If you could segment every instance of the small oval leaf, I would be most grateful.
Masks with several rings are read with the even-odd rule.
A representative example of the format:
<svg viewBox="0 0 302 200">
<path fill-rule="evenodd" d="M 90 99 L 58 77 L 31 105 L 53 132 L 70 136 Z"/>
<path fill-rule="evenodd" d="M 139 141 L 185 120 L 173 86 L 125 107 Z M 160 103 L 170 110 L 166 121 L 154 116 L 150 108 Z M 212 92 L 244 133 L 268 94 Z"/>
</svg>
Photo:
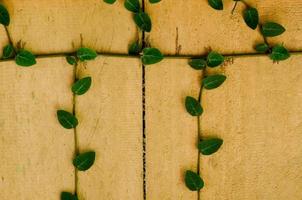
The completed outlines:
<svg viewBox="0 0 302 200">
<path fill-rule="evenodd" d="M 204 155 L 210 155 L 218 151 L 218 150 L 221 146 L 223 144 L 223 140 L 216 138 L 212 138 L 214 139 L 209 139 L 200 141 L 198 145 L 198 148 L 200 152 Z"/>
<path fill-rule="evenodd" d="M 266 22 L 268 23 L 263 24 L 261 28 L 261 33 L 262 31 L 263 36 L 268 37 L 272 37 L 280 35 L 285 32 L 285 28 L 281 25 L 277 23 L 271 22 Z"/>
<path fill-rule="evenodd" d="M 91 151 L 89 152 L 83 153 L 77 156 L 76 157 L 73 161 L 73 165 L 80 171 L 85 171 L 89 169 L 94 163 L 95 159 L 95 152 Z"/>
<path fill-rule="evenodd" d="M 151 20 L 148 14 L 144 12 L 140 11 L 142 12 L 135 13 L 134 18 L 134 20 L 137 26 L 143 31 L 150 32 L 152 28 L 152 25 Z"/>
<path fill-rule="evenodd" d="M 125 8 L 130 11 L 134 13 L 138 13 L 140 10 L 140 4 L 139 0 L 125 0 L 124 5 Z"/>
<path fill-rule="evenodd" d="M 192 171 L 188 170 L 187 169 L 185 176 L 185 183 L 189 190 L 190 189 L 192 191 L 197 191 L 203 188 L 204 186 L 204 182 L 198 174 Z"/>
<path fill-rule="evenodd" d="M 61 200 L 78 200 L 77 195 L 73 195 L 72 193 L 66 192 L 62 192 L 61 195 Z"/>
<path fill-rule="evenodd" d="M 75 128 L 78 124 L 78 121 L 76 117 L 72 114 L 64 110 L 58 110 L 57 112 L 57 116 L 58 120 L 63 127 L 67 129 Z"/>
<path fill-rule="evenodd" d="M 192 97 L 188 96 L 187 95 L 185 102 L 185 106 L 188 113 L 193 116 L 199 116 L 203 113 L 203 109 L 199 102 L 199 101 Z"/>
<path fill-rule="evenodd" d="M 141 51 L 142 46 L 140 45 L 139 41 L 135 41 L 137 42 L 132 43 L 129 48 L 128 51 L 129 55 L 139 55 L 139 54 Z"/>
<path fill-rule="evenodd" d="M 245 9 L 243 14 L 244 16 L 244 20 L 247 25 L 252 29 L 255 30 L 257 28 L 259 21 L 259 15 L 257 9 L 250 7 L 249 7 Z"/>
<path fill-rule="evenodd" d="M 217 10 L 223 10 L 223 4 L 222 0 L 208 0 L 209 5 L 213 8 Z"/>
<path fill-rule="evenodd" d="M 6 45 L 3 49 L 3 54 L 2 58 L 5 59 L 11 58 L 14 57 L 14 47 L 10 44 Z"/>
<path fill-rule="evenodd" d="M 191 59 L 189 62 L 189 64 L 193 69 L 200 70 L 204 69 L 206 67 L 207 63 L 205 59 Z"/>
<path fill-rule="evenodd" d="M 265 53 L 269 50 L 269 46 L 265 43 L 260 43 L 262 44 L 258 44 L 255 46 L 255 50 L 260 53 Z"/>
<path fill-rule="evenodd" d="M 20 66 L 28 67 L 36 64 L 36 60 L 34 55 L 30 52 L 26 50 L 22 49 L 17 53 L 17 56 L 15 58 L 16 63 Z"/>
<path fill-rule="evenodd" d="M 88 91 L 91 85 L 92 80 L 91 77 L 86 77 L 84 78 L 83 78 L 75 82 L 72 87 L 72 92 L 77 95 L 82 95 Z"/>
<path fill-rule="evenodd" d="M 2 25 L 7 26 L 10 24 L 10 18 L 9 14 L 7 10 L 4 6 L 0 4 L 0 24 L 4 24 Z"/>
<path fill-rule="evenodd" d="M 220 65 L 224 62 L 224 57 L 220 54 L 216 52 L 213 51 L 209 53 L 207 59 L 207 63 L 209 67 L 216 67 Z"/>
<path fill-rule="evenodd" d="M 94 60 L 97 56 L 97 54 L 94 50 L 87 48 L 81 48 L 77 50 L 77 56 L 80 61 Z"/>
<path fill-rule="evenodd" d="M 158 49 L 154 48 L 147 48 L 143 49 L 143 54 L 141 58 L 143 64 L 145 65 L 149 65 L 157 63 L 163 60 L 163 58 L 164 58 L 162 54 Z"/>
<path fill-rule="evenodd" d="M 161 1 L 162 0 L 149 0 L 150 3 L 157 3 Z"/>
<path fill-rule="evenodd" d="M 218 87 L 226 80 L 226 76 L 217 74 L 215 75 L 211 75 L 203 79 L 203 84 L 204 88 L 208 89 L 208 90 L 217 88 Z"/>
<path fill-rule="evenodd" d="M 103 0 L 104 2 L 109 4 L 113 4 L 117 1 L 115 0 Z"/>
<path fill-rule="evenodd" d="M 288 59 L 290 57 L 290 53 L 289 52 L 284 46 L 279 44 L 279 45 L 274 46 L 272 49 L 272 53 L 270 54 L 270 58 L 274 61 L 280 61 Z"/>
<path fill-rule="evenodd" d="M 69 63 L 71 65 L 75 65 L 77 63 L 76 58 L 75 56 L 67 56 L 66 59 L 67 63 Z"/>
</svg>

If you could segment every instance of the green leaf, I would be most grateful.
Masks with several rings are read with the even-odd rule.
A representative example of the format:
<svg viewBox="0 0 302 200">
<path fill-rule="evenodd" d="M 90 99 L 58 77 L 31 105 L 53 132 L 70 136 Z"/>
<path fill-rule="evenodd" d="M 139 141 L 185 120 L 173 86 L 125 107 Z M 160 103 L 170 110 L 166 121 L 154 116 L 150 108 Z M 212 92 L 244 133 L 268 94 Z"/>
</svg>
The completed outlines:
<svg viewBox="0 0 302 200">
<path fill-rule="evenodd" d="M 14 47 L 10 44 L 6 45 L 3 49 L 3 57 L 2 55 L 3 59 L 6 59 L 14 57 L 14 53 L 15 55 L 14 51 Z"/>
<path fill-rule="evenodd" d="M 268 37 L 272 37 L 280 35 L 284 32 L 285 32 L 285 28 L 281 25 L 277 23 L 272 22 L 268 22 L 263 25 L 262 24 L 261 31 L 263 35 L 263 36 Z"/>
<path fill-rule="evenodd" d="M 77 62 L 75 56 L 68 56 L 67 55 L 66 60 L 70 65 L 75 65 Z"/>
<path fill-rule="evenodd" d="M 73 195 L 72 193 L 66 192 L 62 192 L 61 195 L 61 200 L 78 200 L 77 195 Z"/>
<path fill-rule="evenodd" d="M 72 92 L 77 95 L 81 95 L 87 92 L 89 89 L 91 85 L 92 80 L 91 77 L 87 77 L 83 78 L 74 83 L 72 87 Z"/>
<path fill-rule="evenodd" d="M 162 0 L 149 0 L 150 3 L 157 3 L 161 1 Z"/>
<path fill-rule="evenodd" d="M 66 111 L 62 110 L 58 110 L 57 112 L 57 116 L 58 120 L 63 127 L 67 129 L 75 128 L 78 124 L 78 121 L 76 117 L 72 114 Z"/>
<path fill-rule="evenodd" d="M 115 0 L 103 0 L 104 2 L 109 4 L 113 4 L 117 1 Z"/>
<path fill-rule="evenodd" d="M 17 56 L 15 58 L 16 63 L 21 66 L 28 67 L 36 64 L 36 60 L 34 55 L 30 52 L 26 50 L 22 49 L 17 53 Z"/>
<path fill-rule="evenodd" d="M 97 57 L 97 53 L 93 50 L 88 48 L 81 48 L 77 50 L 77 56 L 80 61 L 93 60 Z"/>
<path fill-rule="evenodd" d="M 143 54 L 141 58 L 143 64 L 145 65 L 149 65 L 157 63 L 163 60 L 164 56 L 162 54 L 158 49 L 154 48 L 144 48 L 143 50 Z"/>
<path fill-rule="evenodd" d="M 189 64 L 193 69 L 200 70 L 205 68 L 207 64 L 208 63 L 204 60 L 206 59 L 191 59 L 189 62 Z"/>
<path fill-rule="evenodd" d="M 221 146 L 223 144 L 223 140 L 216 138 L 212 138 L 214 139 L 209 139 L 200 141 L 198 145 L 198 148 L 200 152 L 204 155 L 210 155 L 218 151 L 218 150 Z"/>
<path fill-rule="evenodd" d="M 217 10 L 223 10 L 223 4 L 222 0 L 208 0 L 209 5 L 213 8 Z"/>
<path fill-rule="evenodd" d="M 269 50 L 269 46 L 265 43 L 260 43 L 262 44 L 258 44 L 255 46 L 255 50 L 260 53 L 265 53 Z"/>
<path fill-rule="evenodd" d="M 129 48 L 128 51 L 129 55 L 138 55 L 141 51 L 141 46 L 139 42 L 140 41 L 135 41 L 137 42 L 132 43 Z"/>
<path fill-rule="evenodd" d="M 139 0 L 125 0 L 124 5 L 124 7 L 128 10 L 132 12 L 137 13 L 140 11 L 140 4 Z"/>
<path fill-rule="evenodd" d="M 207 58 L 207 63 L 209 67 L 216 67 L 223 63 L 224 61 L 224 57 L 220 54 L 216 52 L 212 52 L 214 51 L 210 52 Z"/>
<path fill-rule="evenodd" d="M 185 176 L 185 183 L 188 188 L 192 191 L 197 191 L 203 188 L 204 186 L 204 182 L 198 174 L 192 171 L 188 170 L 187 169 Z"/>
<path fill-rule="evenodd" d="M 280 61 L 288 59 L 290 57 L 290 53 L 289 52 L 284 46 L 279 44 L 279 45 L 274 46 L 272 49 L 272 53 L 270 54 L 270 58 L 275 61 Z"/>
<path fill-rule="evenodd" d="M 77 156 L 76 157 L 73 161 L 73 165 L 80 171 L 85 171 L 89 169 L 94 163 L 95 159 L 95 152 L 91 151 L 92 152 L 87 152 L 79 155 Z"/>
<path fill-rule="evenodd" d="M 10 24 L 10 18 L 9 14 L 7 10 L 4 6 L 0 4 L 0 24 L 4 24 L 2 25 L 7 26 Z"/>
<path fill-rule="evenodd" d="M 199 116 L 203 113 L 203 109 L 199 102 L 199 101 L 192 97 L 188 96 L 187 96 L 185 101 L 185 105 L 187 112 L 193 116 Z"/>
<path fill-rule="evenodd" d="M 255 30 L 257 28 L 259 21 L 259 15 L 257 9 L 250 7 L 246 9 L 245 9 L 243 14 L 245 23 L 252 29 Z"/>
<path fill-rule="evenodd" d="M 226 76 L 217 74 L 215 75 L 211 75 L 203 79 L 203 84 L 204 88 L 210 90 L 210 89 L 214 89 L 218 87 L 226 80 Z"/>
<path fill-rule="evenodd" d="M 137 26 L 143 31 L 150 32 L 152 28 L 152 25 L 151 20 L 148 14 L 144 12 L 140 11 L 142 12 L 135 13 L 134 18 L 134 20 Z"/>
</svg>

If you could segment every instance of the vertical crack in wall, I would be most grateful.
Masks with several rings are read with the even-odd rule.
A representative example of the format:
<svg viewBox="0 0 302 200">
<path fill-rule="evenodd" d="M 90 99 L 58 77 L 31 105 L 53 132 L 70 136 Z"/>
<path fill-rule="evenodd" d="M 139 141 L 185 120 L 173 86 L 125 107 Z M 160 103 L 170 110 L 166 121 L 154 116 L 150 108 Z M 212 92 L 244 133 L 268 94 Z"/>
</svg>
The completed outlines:
<svg viewBox="0 0 302 200">
<path fill-rule="evenodd" d="M 142 158 L 143 164 L 143 199 L 146 200 L 146 131 L 145 133 L 146 127 L 146 121 L 145 117 L 146 113 L 146 83 L 145 76 L 146 72 L 145 67 L 142 63 L 142 122 L 143 128 L 142 132 L 143 140 L 142 138 L 143 152 Z M 142 49 L 146 47 L 145 38 L 145 31 L 142 31 Z M 146 1 L 142 0 L 142 9 L 144 13 L 145 11 L 145 2 Z"/>
</svg>

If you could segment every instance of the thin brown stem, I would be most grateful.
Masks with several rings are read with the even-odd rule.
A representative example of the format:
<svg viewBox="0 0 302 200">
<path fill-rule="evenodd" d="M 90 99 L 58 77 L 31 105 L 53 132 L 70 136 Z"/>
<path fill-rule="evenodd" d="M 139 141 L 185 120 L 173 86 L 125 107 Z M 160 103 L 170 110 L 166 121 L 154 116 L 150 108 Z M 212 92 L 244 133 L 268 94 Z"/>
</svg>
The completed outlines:
<svg viewBox="0 0 302 200">
<path fill-rule="evenodd" d="M 201 84 L 198 97 L 198 101 L 202 104 L 202 99 L 203 83 L 203 78 L 205 77 L 206 73 L 206 69 L 203 69 L 201 72 L 201 81 L 200 79 Z M 201 116 L 198 116 L 197 119 L 197 129 L 198 127 L 197 135 L 198 133 L 197 138 L 197 145 L 201 139 L 201 133 L 202 135 L 201 126 Z M 197 169 L 197 174 L 200 175 L 200 154 L 198 149 Z M 200 200 L 200 191 L 198 191 L 198 200 Z"/>
<path fill-rule="evenodd" d="M 74 143 L 75 155 L 73 156 L 77 156 L 79 154 L 78 139 L 77 134 L 77 130 L 75 126 L 74 131 Z M 75 171 L 75 186 L 74 191 L 77 196 L 78 188 L 78 171 L 76 167 L 74 167 Z M 76 96 L 73 92 L 73 105 L 72 112 L 75 117 L 76 114 Z M 77 79 L 77 74 L 78 64 L 77 62 L 74 66 L 74 73 L 73 71 L 74 83 Z"/>
<path fill-rule="evenodd" d="M 17 53 L 17 50 L 13 43 L 13 41 L 10 34 L 7 26 L 3 26 L 5 27 L 5 31 L 8 39 L 9 44 L 12 46 L 15 54 Z"/>
</svg>

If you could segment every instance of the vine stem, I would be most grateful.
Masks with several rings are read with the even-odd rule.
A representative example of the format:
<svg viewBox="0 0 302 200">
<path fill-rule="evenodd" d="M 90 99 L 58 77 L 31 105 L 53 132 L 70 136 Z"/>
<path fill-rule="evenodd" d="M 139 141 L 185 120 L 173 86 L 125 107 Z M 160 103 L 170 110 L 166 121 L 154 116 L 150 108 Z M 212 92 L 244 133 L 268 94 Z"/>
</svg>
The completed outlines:
<svg viewBox="0 0 302 200">
<path fill-rule="evenodd" d="M 232 16 L 237 6 L 238 2 L 239 1 L 236 1 L 232 10 L 231 12 Z"/>
<path fill-rule="evenodd" d="M 198 101 L 202 104 L 201 100 L 202 100 L 203 83 L 203 81 L 202 81 L 206 74 L 206 69 L 203 69 L 201 72 L 201 84 L 198 96 Z M 201 127 L 201 116 L 198 116 L 197 119 L 197 129 L 198 127 L 197 134 L 198 134 L 197 137 L 197 145 L 201 139 L 202 134 Z M 198 149 L 197 169 L 197 174 L 200 175 L 200 154 Z M 200 190 L 198 190 L 198 198 L 196 199 L 200 200 Z"/>
<path fill-rule="evenodd" d="M 9 44 L 13 47 L 14 54 L 18 53 L 17 52 L 17 49 L 15 47 L 13 43 L 13 41 L 10 34 L 7 26 L 4 26 L 5 30 L 8 40 Z"/>
<path fill-rule="evenodd" d="M 77 130 L 75 126 L 74 131 L 74 143 L 75 155 L 73 156 L 77 156 L 79 153 L 78 143 Z M 76 167 L 74 167 L 75 173 L 75 180 L 74 178 L 75 184 L 74 191 L 77 196 L 78 186 L 78 171 Z M 76 94 L 73 93 L 73 103 L 72 112 L 75 117 L 76 114 Z M 76 62 L 76 64 L 74 66 L 73 76 L 74 78 L 74 82 L 76 82 L 77 78 L 78 62 Z"/>
</svg>

